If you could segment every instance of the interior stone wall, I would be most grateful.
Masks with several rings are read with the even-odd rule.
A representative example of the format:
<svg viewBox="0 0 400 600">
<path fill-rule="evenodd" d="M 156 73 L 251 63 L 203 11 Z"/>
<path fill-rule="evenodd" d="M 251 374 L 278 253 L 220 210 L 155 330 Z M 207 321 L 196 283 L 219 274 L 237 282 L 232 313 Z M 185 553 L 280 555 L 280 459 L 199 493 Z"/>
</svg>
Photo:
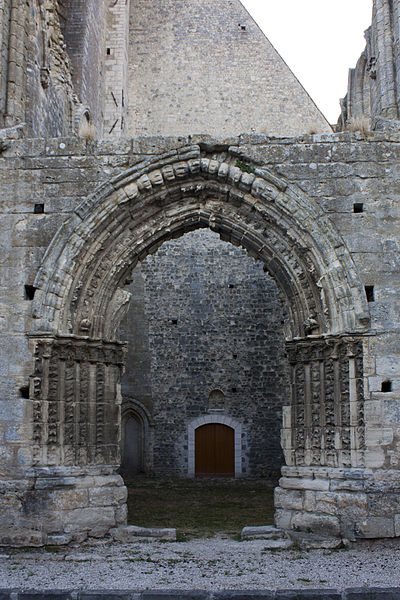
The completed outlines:
<svg viewBox="0 0 400 600">
<path fill-rule="evenodd" d="M 227 415 L 242 424 L 242 476 L 278 477 L 283 458 L 280 442 L 282 407 L 287 401 L 289 394 L 284 342 L 284 326 L 287 315 L 283 300 L 274 281 L 264 272 L 262 263 L 248 257 L 244 250 L 221 241 L 217 235 L 206 229 L 184 235 L 180 240 L 166 242 L 155 255 L 147 257 L 135 271 L 129 290 L 132 294 L 132 305 L 121 326 L 121 339 L 128 341 L 126 372 L 122 381 L 122 400 L 129 405 L 129 397 L 139 401 L 150 411 L 154 427 L 153 470 L 154 474 L 188 476 L 188 424 L 200 416 L 210 414 L 215 407 L 209 403 L 209 394 L 218 389 L 225 397 L 218 413 Z"/>
</svg>

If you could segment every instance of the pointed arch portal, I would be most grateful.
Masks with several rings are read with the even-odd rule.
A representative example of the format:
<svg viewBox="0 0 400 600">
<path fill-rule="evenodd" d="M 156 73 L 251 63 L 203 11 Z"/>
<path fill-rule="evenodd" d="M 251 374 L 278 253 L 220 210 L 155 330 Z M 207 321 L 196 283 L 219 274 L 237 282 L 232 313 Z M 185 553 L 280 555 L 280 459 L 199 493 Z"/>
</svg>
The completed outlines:
<svg viewBox="0 0 400 600">
<path fill-rule="evenodd" d="M 286 298 L 289 309 L 287 350 L 291 369 L 291 398 L 284 410 L 282 444 L 287 465 L 295 467 L 356 467 L 362 464 L 363 438 L 362 391 L 362 339 L 369 326 L 367 307 L 358 275 L 346 246 L 327 215 L 298 189 L 267 170 L 245 162 L 226 152 L 209 154 L 198 146 L 191 146 L 146 159 L 101 186 L 77 208 L 55 237 L 45 256 L 35 282 L 34 316 L 38 326 L 30 336 L 36 359 L 31 388 L 33 407 L 33 438 L 36 466 L 107 469 L 114 474 L 119 464 L 120 412 L 119 382 L 124 362 L 124 345 L 116 339 L 116 331 L 129 303 L 129 295 L 124 288 L 135 265 L 167 240 L 199 228 L 209 227 L 224 240 L 244 247 L 251 256 L 262 261 Z"/>
</svg>

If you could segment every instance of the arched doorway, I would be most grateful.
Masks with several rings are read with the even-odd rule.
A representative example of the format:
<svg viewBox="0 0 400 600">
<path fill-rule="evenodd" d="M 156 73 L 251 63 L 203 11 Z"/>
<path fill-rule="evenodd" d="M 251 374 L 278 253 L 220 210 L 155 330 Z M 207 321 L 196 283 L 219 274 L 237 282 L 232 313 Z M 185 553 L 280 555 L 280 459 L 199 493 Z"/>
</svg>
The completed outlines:
<svg viewBox="0 0 400 600">
<path fill-rule="evenodd" d="M 282 445 L 286 461 L 285 476 L 293 478 L 287 490 L 298 484 L 303 498 L 308 480 L 315 477 L 325 479 L 318 489 L 330 489 L 329 477 L 334 479 L 333 469 L 362 467 L 364 449 L 362 336 L 368 331 L 368 310 L 362 287 L 351 256 L 331 221 L 302 191 L 257 165 L 248 165 L 227 148 L 219 153 L 193 145 L 137 164 L 105 184 L 77 208 L 52 242 L 35 282 L 36 291 L 33 307 L 38 331 L 30 336 L 35 356 L 35 367 L 31 386 L 34 465 L 80 468 L 73 477 L 83 477 L 82 473 L 98 473 L 113 485 L 121 486 L 122 482 L 113 478 L 119 465 L 120 409 L 118 401 L 121 375 L 124 363 L 124 344 L 116 340 L 118 326 L 129 302 L 129 295 L 124 288 L 134 266 L 168 240 L 208 226 L 224 240 L 244 247 L 250 255 L 262 261 L 287 299 L 289 313 L 285 331 L 290 364 L 291 394 L 283 411 Z M 285 504 L 281 509 L 282 523 L 286 517 L 294 527 L 309 527 L 310 519 L 295 519 Z M 116 519 L 123 521 L 122 511 Z"/>
<path fill-rule="evenodd" d="M 198 427 L 195 431 L 195 477 L 235 477 L 235 459 L 234 432 L 233 428 L 223 424 L 217 423 L 210 423 Z"/>
<path fill-rule="evenodd" d="M 143 472 L 143 431 L 142 424 L 138 417 L 133 413 L 128 413 L 122 420 L 122 433 L 121 456 L 121 472 L 125 478 L 132 478 Z"/>
</svg>

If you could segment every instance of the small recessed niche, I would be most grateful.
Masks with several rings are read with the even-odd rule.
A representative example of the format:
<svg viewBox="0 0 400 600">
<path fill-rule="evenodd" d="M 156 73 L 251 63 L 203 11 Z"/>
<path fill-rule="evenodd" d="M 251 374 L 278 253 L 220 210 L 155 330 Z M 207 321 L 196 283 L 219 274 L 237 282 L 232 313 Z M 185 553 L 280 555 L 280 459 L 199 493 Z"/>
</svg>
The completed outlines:
<svg viewBox="0 0 400 600">
<path fill-rule="evenodd" d="M 235 359 L 237 359 L 238 354 L 237 356 L 237 354 L 232 354 L 232 358 Z"/>
<path fill-rule="evenodd" d="M 20 395 L 21 398 L 25 399 L 29 399 L 29 386 L 27 385 L 28 386 L 23 386 L 19 389 Z"/>
<path fill-rule="evenodd" d="M 108 47 L 106 50 L 106 53 L 108 56 L 111 55 L 111 48 Z"/>
<path fill-rule="evenodd" d="M 31 301 L 33 300 L 35 295 L 36 289 L 34 286 L 30 285 L 26 285 L 24 286 L 25 294 L 25 299 Z"/>
<path fill-rule="evenodd" d="M 375 301 L 374 290 L 374 286 L 368 285 L 365 286 L 365 291 L 366 297 L 368 302 L 373 302 Z"/>
<path fill-rule="evenodd" d="M 42 203 L 38 203 L 34 205 L 34 214 L 43 214 L 44 212 L 44 204 Z"/>
<path fill-rule="evenodd" d="M 171 323 L 174 325 L 177 325 L 178 323 L 178 319 L 171 319 Z"/>
<path fill-rule="evenodd" d="M 237 393 L 237 388 L 235 387 L 234 386 L 231 390 L 232 393 Z"/>
<path fill-rule="evenodd" d="M 220 389 L 216 389 L 209 392 L 208 403 L 208 411 L 221 411 L 225 410 L 226 406 L 226 402 L 225 395 Z"/>
<path fill-rule="evenodd" d="M 235 285 L 233 284 L 229 284 L 228 287 L 230 289 L 234 289 L 235 287 Z"/>
<path fill-rule="evenodd" d="M 392 382 L 389 380 L 385 381 L 383 381 L 381 385 L 381 392 L 387 393 L 392 391 Z"/>
<path fill-rule="evenodd" d="M 356 213 L 363 213 L 364 211 L 364 207 L 363 203 L 354 203 L 353 206 L 353 212 Z"/>
</svg>

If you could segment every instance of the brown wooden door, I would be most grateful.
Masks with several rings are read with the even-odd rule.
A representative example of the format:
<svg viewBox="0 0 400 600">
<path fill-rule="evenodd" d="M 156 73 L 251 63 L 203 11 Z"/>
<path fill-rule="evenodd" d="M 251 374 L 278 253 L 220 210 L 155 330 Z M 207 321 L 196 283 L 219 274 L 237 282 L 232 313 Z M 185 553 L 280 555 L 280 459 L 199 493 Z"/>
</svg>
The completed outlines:
<svg viewBox="0 0 400 600">
<path fill-rule="evenodd" d="M 212 423 L 198 427 L 195 431 L 195 477 L 235 477 L 234 458 L 234 429 L 228 426 L 216 423 Z"/>
</svg>

